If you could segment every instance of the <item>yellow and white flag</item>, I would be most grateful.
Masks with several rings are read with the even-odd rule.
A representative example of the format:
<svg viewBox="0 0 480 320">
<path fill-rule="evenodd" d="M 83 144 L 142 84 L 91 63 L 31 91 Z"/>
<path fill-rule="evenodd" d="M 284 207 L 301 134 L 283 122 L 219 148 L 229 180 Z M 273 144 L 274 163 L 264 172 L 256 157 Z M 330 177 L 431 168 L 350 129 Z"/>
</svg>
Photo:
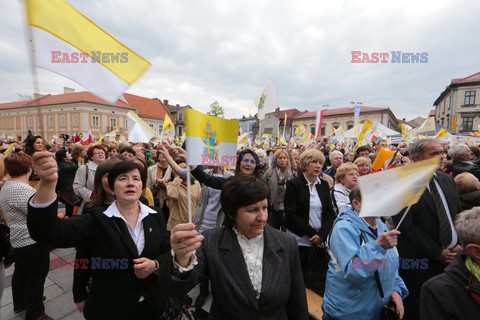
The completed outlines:
<svg viewBox="0 0 480 320">
<path fill-rule="evenodd" d="M 334 130 L 334 134 L 338 142 L 345 142 L 345 134 L 343 129 L 341 125 L 339 128 L 335 129 Z"/>
<path fill-rule="evenodd" d="M 12 144 L 14 143 L 10 144 L 3 154 L 5 157 L 12 153 L 14 150 L 14 144 Z"/>
<path fill-rule="evenodd" d="M 185 109 L 185 116 L 186 142 L 187 152 L 187 163 L 190 165 L 202 165 L 221 166 L 236 165 L 236 155 L 238 139 L 239 120 L 226 120 L 221 118 L 210 116 L 193 109 Z"/>
<path fill-rule="evenodd" d="M 379 172 L 372 174 L 362 176 L 358 179 L 362 198 L 361 217 L 371 217 L 392 216 L 397 214 L 404 208 L 410 205 L 417 203 L 439 165 L 440 161 L 440 157 L 436 157 L 424 161 L 416 162 L 389 170 Z"/>
<path fill-rule="evenodd" d="M 103 142 L 103 138 L 104 138 L 101 132 L 99 130 L 98 140 L 96 141 L 96 145 L 101 145 Z"/>
<path fill-rule="evenodd" d="M 170 118 L 166 113 L 163 122 L 163 127 L 161 135 L 161 139 L 168 138 L 169 138 L 173 139 L 175 136 L 175 130 L 174 125 Z"/>
<path fill-rule="evenodd" d="M 239 150 L 247 147 L 249 138 L 249 134 L 248 133 L 244 133 L 239 136 L 238 137 L 237 146 L 237 150 Z"/>
<path fill-rule="evenodd" d="M 128 138 L 129 142 L 140 142 L 149 143 L 151 139 L 155 137 L 157 134 L 153 128 L 146 123 L 133 111 L 129 111 L 127 114 L 127 120 Z"/>
<path fill-rule="evenodd" d="M 442 141 L 450 141 L 452 136 L 446 129 L 442 128 L 437 132 L 436 136 L 435 134 L 435 139 Z"/>
<path fill-rule="evenodd" d="M 384 147 L 382 147 L 377 154 L 374 160 L 372 165 L 372 169 L 377 170 L 383 169 L 387 169 L 387 168 L 395 154 L 395 151 L 389 149 Z"/>
<path fill-rule="evenodd" d="M 432 115 L 431 117 L 429 117 L 416 129 L 415 130 L 416 133 L 423 132 L 431 131 L 435 131 L 436 130 L 435 119 Z"/>
<path fill-rule="evenodd" d="M 362 126 L 357 142 L 357 147 L 364 145 L 367 145 L 376 129 L 374 126 L 373 122 L 368 120 L 365 120 L 362 125 Z"/>
<path fill-rule="evenodd" d="M 262 120 L 265 118 L 265 114 L 272 111 L 278 107 L 278 103 L 276 91 L 273 83 L 270 79 L 265 85 L 262 90 L 257 96 L 254 101 L 254 103 L 257 108 L 257 119 Z"/>
<path fill-rule="evenodd" d="M 26 0 L 27 18 L 31 31 L 34 56 L 34 65 L 57 73 L 73 80 L 94 94 L 110 103 L 114 104 L 128 87 L 133 83 L 150 67 L 150 63 L 138 54 L 117 40 L 77 10 L 64 0 Z"/>
</svg>

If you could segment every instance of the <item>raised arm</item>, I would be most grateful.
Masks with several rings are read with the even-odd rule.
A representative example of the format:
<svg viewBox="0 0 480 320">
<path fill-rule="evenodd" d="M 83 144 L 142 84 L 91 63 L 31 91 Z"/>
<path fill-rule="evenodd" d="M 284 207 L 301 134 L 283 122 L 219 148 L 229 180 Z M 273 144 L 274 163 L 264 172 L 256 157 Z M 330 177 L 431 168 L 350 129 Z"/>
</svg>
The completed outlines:
<svg viewBox="0 0 480 320">
<path fill-rule="evenodd" d="M 29 201 L 28 208 L 27 224 L 30 235 L 35 241 L 49 245 L 53 247 L 60 247 L 65 248 L 77 246 L 85 242 L 92 227 L 92 223 L 93 219 L 91 215 L 84 215 L 70 219 L 60 219 L 57 217 L 58 205 L 55 189 L 58 177 L 57 168 L 57 164 L 51 153 L 47 152 L 36 152 L 33 156 L 33 167 L 40 179 L 37 192 Z"/>
</svg>

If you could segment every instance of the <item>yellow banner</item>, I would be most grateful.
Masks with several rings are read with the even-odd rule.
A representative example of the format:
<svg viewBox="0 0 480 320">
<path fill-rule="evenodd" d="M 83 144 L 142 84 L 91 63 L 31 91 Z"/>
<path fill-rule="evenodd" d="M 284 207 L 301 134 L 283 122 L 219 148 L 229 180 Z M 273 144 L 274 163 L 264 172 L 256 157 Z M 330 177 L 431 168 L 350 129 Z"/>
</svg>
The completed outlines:
<svg viewBox="0 0 480 320">
<path fill-rule="evenodd" d="M 237 120 L 227 120 L 205 114 L 193 109 L 185 109 L 185 128 L 187 137 L 195 137 L 212 139 L 218 142 L 233 143 L 237 145 L 239 121 Z"/>
</svg>

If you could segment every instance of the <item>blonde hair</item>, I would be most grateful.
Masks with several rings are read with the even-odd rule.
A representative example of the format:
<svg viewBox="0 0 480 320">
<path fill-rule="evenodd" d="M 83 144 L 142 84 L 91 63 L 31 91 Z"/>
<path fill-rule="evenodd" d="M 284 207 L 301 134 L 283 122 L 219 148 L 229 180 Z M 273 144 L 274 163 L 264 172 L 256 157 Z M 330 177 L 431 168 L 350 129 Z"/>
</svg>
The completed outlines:
<svg viewBox="0 0 480 320">
<path fill-rule="evenodd" d="M 313 162 L 314 161 L 320 161 L 323 165 L 325 162 L 325 157 L 323 153 L 318 150 L 314 149 L 308 149 L 301 153 L 300 158 L 300 166 L 302 171 L 306 171 L 305 170 L 309 163 Z"/>
<path fill-rule="evenodd" d="M 370 158 L 362 157 L 358 157 L 353 163 L 358 166 L 368 163 L 371 167 L 372 162 L 371 162 Z"/>
<path fill-rule="evenodd" d="M 480 182 L 474 175 L 468 172 L 463 172 L 455 177 L 454 180 L 457 187 L 457 190 L 459 194 L 461 194 L 479 190 Z"/>
<path fill-rule="evenodd" d="M 335 175 L 335 182 L 338 183 L 342 183 L 341 180 L 343 180 L 348 172 L 352 170 L 354 170 L 358 172 L 358 168 L 356 164 L 350 163 L 344 163 L 338 168 L 337 169 Z"/>
<path fill-rule="evenodd" d="M 283 154 L 286 158 L 287 160 L 287 167 L 291 168 L 291 165 L 289 153 L 284 149 L 279 149 L 275 151 L 274 155 L 274 159 L 272 167 L 277 167 L 278 165 L 278 157 Z"/>
</svg>

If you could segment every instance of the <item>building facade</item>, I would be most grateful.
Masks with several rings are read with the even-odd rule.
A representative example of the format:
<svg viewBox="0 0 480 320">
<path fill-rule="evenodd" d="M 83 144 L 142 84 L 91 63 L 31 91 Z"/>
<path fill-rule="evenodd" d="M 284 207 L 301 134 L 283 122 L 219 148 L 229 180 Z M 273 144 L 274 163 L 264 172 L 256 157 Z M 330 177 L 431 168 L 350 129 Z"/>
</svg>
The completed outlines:
<svg viewBox="0 0 480 320">
<path fill-rule="evenodd" d="M 239 127 L 243 134 L 244 133 L 248 133 L 253 140 L 258 133 L 258 126 L 257 121 L 258 123 L 257 117 L 256 115 L 252 116 L 252 115 L 247 116 L 249 117 L 243 116 L 237 120 L 239 120 Z"/>
<path fill-rule="evenodd" d="M 464 78 L 452 79 L 450 84 L 446 88 L 434 102 L 435 110 L 435 120 L 442 125 L 454 131 L 465 132 L 475 132 L 480 124 L 480 104 L 478 99 L 476 93 L 480 93 L 480 72 Z"/>
<path fill-rule="evenodd" d="M 36 135 L 40 135 L 47 140 L 52 139 L 54 135 L 58 137 L 62 134 L 72 135 L 74 133 L 87 132 L 91 130 L 92 135 L 106 134 L 118 127 L 117 134 L 127 136 L 127 119 L 126 114 L 130 111 L 134 111 L 147 123 L 159 133 L 163 126 L 163 117 L 169 112 L 158 99 L 152 99 L 134 95 L 126 94 L 113 105 L 85 91 L 77 92 L 69 88 L 64 88 L 64 93 L 56 95 L 34 95 L 33 99 L 0 104 L 0 134 L 18 141 L 23 141 L 26 137 L 29 129 Z"/>
<path fill-rule="evenodd" d="M 188 107 L 188 109 L 192 109 L 191 105 L 181 106 L 178 104 L 174 105 L 170 105 L 168 101 L 169 100 L 163 100 L 163 104 L 167 107 L 169 111 L 174 118 L 174 119 L 171 120 L 174 122 L 175 126 L 175 132 L 176 136 L 182 136 L 185 132 L 185 111 Z"/>
<path fill-rule="evenodd" d="M 288 142 L 292 135 L 292 122 L 296 115 L 307 113 L 307 111 L 300 111 L 297 109 L 291 109 L 281 110 L 278 108 L 274 111 L 266 114 L 264 119 L 260 121 L 259 136 L 260 138 L 264 134 L 272 134 L 273 139 L 277 137 L 277 127 L 281 136 L 282 135 L 285 130 L 285 138 Z M 287 117 L 287 121 L 285 126 L 285 117 Z"/>
</svg>

